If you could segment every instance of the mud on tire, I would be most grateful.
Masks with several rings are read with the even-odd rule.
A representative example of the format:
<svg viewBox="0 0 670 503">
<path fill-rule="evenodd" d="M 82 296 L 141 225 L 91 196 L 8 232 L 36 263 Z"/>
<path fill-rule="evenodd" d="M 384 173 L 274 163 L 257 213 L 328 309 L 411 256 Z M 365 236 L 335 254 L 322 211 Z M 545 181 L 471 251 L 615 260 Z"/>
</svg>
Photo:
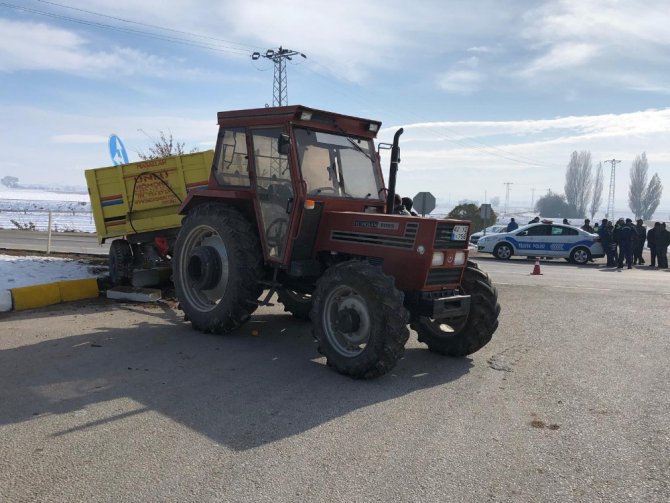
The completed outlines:
<svg viewBox="0 0 670 503">
<path fill-rule="evenodd" d="M 474 353 L 486 345 L 491 339 L 498 326 L 498 319 L 500 312 L 500 306 L 497 300 L 497 290 L 492 284 L 488 274 L 483 271 L 472 261 L 468 261 L 464 274 L 463 289 L 466 293 L 471 295 L 470 311 L 467 317 L 444 323 L 438 320 L 422 317 L 411 326 L 417 332 L 419 341 L 427 344 L 430 350 L 448 356 L 460 357 Z"/>
<path fill-rule="evenodd" d="M 407 324 L 409 315 L 403 304 L 404 295 L 395 287 L 393 279 L 382 272 L 381 268 L 362 261 L 348 261 L 331 266 L 320 279 L 313 295 L 313 304 L 311 314 L 314 335 L 319 344 L 319 351 L 326 356 L 328 364 L 341 373 L 357 378 L 371 378 L 384 374 L 393 368 L 404 352 L 404 347 L 409 335 Z"/>
<path fill-rule="evenodd" d="M 256 228 L 236 210 L 221 204 L 204 204 L 193 209 L 183 221 L 175 246 L 173 261 L 173 278 L 177 297 L 186 318 L 190 320 L 194 328 L 204 332 L 219 333 L 231 332 L 246 322 L 258 306 L 257 300 L 262 292 L 261 280 L 263 273 L 262 254 Z"/>
</svg>

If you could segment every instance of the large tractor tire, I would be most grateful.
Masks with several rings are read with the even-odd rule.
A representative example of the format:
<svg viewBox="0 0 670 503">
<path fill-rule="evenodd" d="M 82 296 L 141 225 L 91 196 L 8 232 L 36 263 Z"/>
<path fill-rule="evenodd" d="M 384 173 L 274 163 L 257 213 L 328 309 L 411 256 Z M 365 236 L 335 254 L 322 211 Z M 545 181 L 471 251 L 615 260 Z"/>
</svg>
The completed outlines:
<svg viewBox="0 0 670 503">
<path fill-rule="evenodd" d="M 474 353 L 486 345 L 491 339 L 498 326 L 498 319 L 500 312 L 500 306 L 497 301 L 497 290 L 492 284 L 488 274 L 478 268 L 474 262 L 469 261 L 464 274 L 463 287 L 465 293 L 471 295 L 470 311 L 468 315 L 460 319 L 445 321 L 422 317 L 417 322 L 412 324 L 412 328 L 417 332 L 419 341 L 427 344 L 430 350 L 447 356 L 460 357 Z"/>
<path fill-rule="evenodd" d="M 130 244 L 126 239 L 116 239 L 111 243 L 109 252 L 108 263 L 110 280 L 113 286 L 124 285 L 130 284 L 132 280 L 133 266 L 133 256 Z"/>
<path fill-rule="evenodd" d="M 262 292 L 261 280 L 263 273 L 261 248 L 256 228 L 236 210 L 221 204 L 204 204 L 195 208 L 183 221 L 175 246 L 173 261 L 173 278 L 177 297 L 186 319 L 190 320 L 194 328 L 207 333 L 229 333 L 244 324 L 257 307 L 257 300 Z"/>
<path fill-rule="evenodd" d="M 348 261 L 331 266 L 321 278 L 313 295 L 313 305 L 311 313 L 314 335 L 319 344 L 319 350 L 327 359 L 327 363 L 341 373 L 357 378 L 372 378 L 384 374 L 393 368 L 404 352 L 404 346 L 409 336 L 408 323 L 409 315 L 403 304 L 404 295 L 395 287 L 393 280 L 382 272 L 381 268 L 364 261 Z"/>
<path fill-rule="evenodd" d="M 293 317 L 303 320 L 309 320 L 312 307 L 312 296 L 309 294 L 304 294 L 293 290 L 285 289 L 280 289 L 278 292 L 278 301 L 284 305 L 284 310 L 292 314 Z"/>
</svg>

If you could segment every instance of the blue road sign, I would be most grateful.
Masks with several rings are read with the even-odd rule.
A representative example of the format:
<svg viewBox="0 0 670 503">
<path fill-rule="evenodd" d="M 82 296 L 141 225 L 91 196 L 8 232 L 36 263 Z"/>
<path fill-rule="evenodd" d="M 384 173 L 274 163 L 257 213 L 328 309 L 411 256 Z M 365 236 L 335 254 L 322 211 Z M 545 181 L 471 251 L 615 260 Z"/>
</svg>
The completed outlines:
<svg viewBox="0 0 670 503">
<path fill-rule="evenodd" d="M 117 135 L 113 134 L 109 138 L 109 150 L 112 161 L 114 165 L 128 164 L 128 158 L 126 150 L 120 138 Z"/>
</svg>

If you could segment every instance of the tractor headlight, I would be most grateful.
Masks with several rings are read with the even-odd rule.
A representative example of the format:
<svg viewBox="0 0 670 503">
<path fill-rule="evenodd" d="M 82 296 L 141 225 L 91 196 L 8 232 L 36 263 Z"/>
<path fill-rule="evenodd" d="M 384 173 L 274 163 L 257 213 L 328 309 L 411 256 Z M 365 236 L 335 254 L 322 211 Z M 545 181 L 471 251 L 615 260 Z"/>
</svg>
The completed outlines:
<svg viewBox="0 0 670 503">
<path fill-rule="evenodd" d="M 453 264 L 456 265 L 463 265 L 465 262 L 465 252 L 461 251 L 458 251 L 454 253 L 454 260 Z"/>
<path fill-rule="evenodd" d="M 444 253 L 440 251 L 434 251 L 433 254 L 431 264 L 432 267 L 442 266 L 444 263 Z"/>
</svg>

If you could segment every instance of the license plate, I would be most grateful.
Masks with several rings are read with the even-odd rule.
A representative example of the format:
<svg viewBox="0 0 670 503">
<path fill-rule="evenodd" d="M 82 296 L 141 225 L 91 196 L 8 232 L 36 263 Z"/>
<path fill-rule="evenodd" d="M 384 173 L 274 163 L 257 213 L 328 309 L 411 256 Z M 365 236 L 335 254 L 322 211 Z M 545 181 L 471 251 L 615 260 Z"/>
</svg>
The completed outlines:
<svg viewBox="0 0 670 503">
<path fill-rule="evenodd" d="M 467 225 L 455 225 L 452 231 L 451 240 L 454 241 L 464 241 L 467 239 L 468 227 Z"/>
</svg>

